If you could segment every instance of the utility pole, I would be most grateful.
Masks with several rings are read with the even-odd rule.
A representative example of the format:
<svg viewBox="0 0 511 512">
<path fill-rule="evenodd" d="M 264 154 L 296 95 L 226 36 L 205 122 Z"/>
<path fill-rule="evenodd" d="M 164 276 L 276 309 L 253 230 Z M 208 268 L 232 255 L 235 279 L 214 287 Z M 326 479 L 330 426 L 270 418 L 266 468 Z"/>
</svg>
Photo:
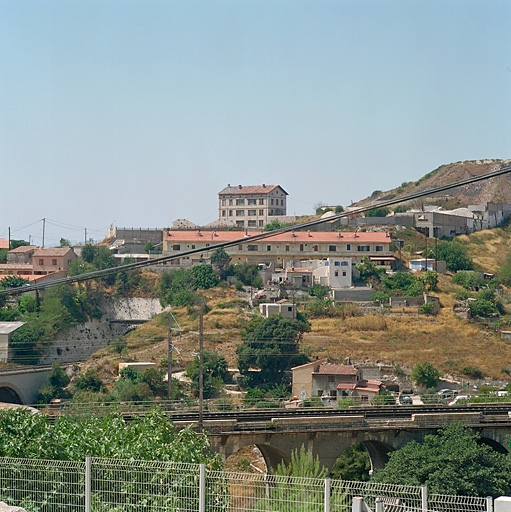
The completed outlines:
<svg viewBox="0 0 511 512">
<path fill-rule="evenodd" d="M 44 248 L 45 240 L 45 218 L 43 218 L 42 221 L 43 221 L 42 234 L 42 248 Z"/>
<path fill-rule="evenodd" d="M 87 242 L 87 230 L 85 227 L 84 232 L 84 243 L 86 246 Z"/>
<path fill-rule="evenodd" d="M 169 310 L 169 321 L 168 344 L 168 367 L 167 371 L 168 375 L 168 393 L 167 393 L 171 408 L 172 394 L 172 352 L 173 348 L 172 331 L 172 314 Z"/>
<path fill-rule="evenodd" d="M 204 372 L 203 363 L 203 309 L 201 305 L 201 309 L 199 317 L 199 406 L 198 429 L 199 433 L 203 433 L 203 389 L 204 385 L 203 378 L 203 370 Z"/>
<path fill-rule="evenodd" d="M 11 229 L 9 226 L 8 231 L 8 247 L 10 251 L 11 248 Z"/>
</svg>

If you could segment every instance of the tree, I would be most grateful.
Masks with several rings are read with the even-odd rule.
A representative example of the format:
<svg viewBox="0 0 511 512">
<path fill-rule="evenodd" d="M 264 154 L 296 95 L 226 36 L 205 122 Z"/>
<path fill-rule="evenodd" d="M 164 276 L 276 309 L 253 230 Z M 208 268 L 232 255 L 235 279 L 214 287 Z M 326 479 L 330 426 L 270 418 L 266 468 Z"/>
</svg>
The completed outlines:
<svg viewBox="0 0 511 512">
<path fill-rule="evenodd" d="M 377 207 L 379 208 L 374 208 L 366 212 L 365 215 L 367 217 L 386 217 L 390 212 L 389 208 L 385 207 Z"/>
<path fill-rule="evenodd" d="M 226 358 L 216 352 L 204 350 L 203 355 L 203 390 L 204 398 L 207 399 L 217 396 L 228 376 Z M 192 389 L 198 396 L 199 386 L 199 355 L 196 355 L 193 362 L 187 368 L 187 375 L 192 381 Z"/>
<path fill-rule="evenodd" d="M 245 285 L 254 287 L 258 287 L 262 286 L 262 280 L 259 275 L 257 266 L 246 262 L 234 264 L 234 273 L 237 278 Z"/>
<path fill-rule="evenodd" d="M 63 238 L 61 238 L 59 242 L 59 247 L 69 247 L 71 246 L 71 242 L 67 239 Z"/>
<path fill-rule="evenodd" d="M 232 268 L 230 264 L 231 258 L 226 251 L 222 248 L 217 248 L 211 255 L 211 264 L 215 273 L 218 275 L 221 280 L 225 280 L 232 270 Z"/>
<path fill-rule="evenodd" d="M 511 286 L 511 253 L 508 253 L 505 258 L 504 262 L 500 268 L 498 272 L 498 275 L 502 283 L 503 284 L 507 286 Z"/>
<path fill-rule="evenodd" d="M 153 251 L 155 246 L 154 245 L 152 242 L 147 242 L 144 247 L 144 251 L 149 254 Z"/>
<path fill-rule="evenodd" d="M 190 275 L 193 281 L 193 288 L 209 289 L 219 284 L 219 280 L 218 276 L 214 273 L 211 265 L 207 264 L 203 264 L 194 266 L 190 270 Z"/>
<path fill-rule="evenodd" d="M 496 315 L 497 311 L 495 305 L 492 301 L 482 298 L 476 298 L 476 301 L 468 301 L 468 307 L 470 311 L 471 316 L 476 317 L 480 317 L 484 318 Z"/>
<path fill-rule="evenodd" d="M 281 229 L 289 225 L 285 223 L 281 223 L 278 219 L 274 219 L 264 226 L 264 231 L 268 232 Z"/>
<path fill-rule="evenodd" d="M 361 263 L 357 264 L 356 268 L 360 274 L 360 278 L 364 281 L 368 283 L 378 283 L 385 272 L 382 270 L 378 269 L 374 263 L 370 261 L 369 257 L 364 257 Z"/>
<path fill-rule="evenodd" d="M 66 372 L 60 365 L 58 361 L 53 363 L 52 368 L 48 377 L 48 384 L 42 386 L 39 391 L 37 399 L 37 402 L 42 403 L 49 403 L 54 398 L 68 398 L 70 394 L 65 388 L 70 383 L 70 379 Z"/>
<path fill-rule="evenodd" d="M 27 280 L 21 277 L 17 276 L 8 276 L 6 277 L 0 281 L 0 289 L 15 288 L 20 287 L 27 284 L 31 283 Z"/>
<path fill-rule="evenodd" d="M 477 290 L 485 285 L 485 281 L 481 272 L 471 271 L 458 271 L 452 278 L 452 282 L 459 285 L 463 286 L 466 290 Z"/>
<path fill-rule="evenodd" d="M 319 284 L 315 284 L 310 287 L 309 286 L 308 292 L 310 296 L 315 297 L 319 299 L 324 299 L 328 292 L 328 289 L 324 286 Z"/>
<path fill-rule="evenodd" d="M 396 401 L 394 396 L 390 391 L 386 389 L 382 389 L 380 392 L 371 399 L 371 404 L 374 405 L 395 405 Z"/>
<path fill-rule="evenodd" d="M 439 435 L 427 435 L 422 444 L 413 441 L 396 451 L 389 454 L 389 461 L 384 468 L 375 472 L 373 479 L 378 482 L 408 485 L 427 485 L 430 493 L 458 495 L 494 496 L 508 495 L 511 491 L 511 482 L 508 477 L 511 468 L 509 457 L 495 451 L 489 446 L 481 442 L 479 433 L 465 426 L 454 423 L 439 431 Z"/>
<path fill-rule="evenodd" d="M 267 387 L 284 382 L 285 378 L 285 372 L 292 367 L 307 362 L 307 357 L 299 352 L 299 343 L 304 332 L 310 330 L 310 324 L 302 315 L 298 314 L 296 319 L 286 319 L 278 315 L 273 315 L 268 318 L 256 317 L 251 320 L 241 332 L 243 343 L 237 347 L 238 367 L 245 378 L 248 386 L 258 386 Z"/>
<path fill-rule="evenodd" d="M 30 245 L 29 242 L 28 242 L 24 240 L 15 240 L 11 239 L 10 242 L 10 250 L 13 250 L 19 247 L 24 246 L 28 246 Z"/>
<path fill-rule="evenodd" d="M 319 456 L 313 457 L 310 453 L 306 451 L 305 447 L 302 443 L 300 450 L 296 449 L 291 451 L 291 459 L 287 465 L 284 461 L 278 464 L 275 473 L 277 475 L 284 476 L 299 477 L 323 479 L 328 473 L 328 469 L 320 464 Z"/>
<path fill-rule="evenodd" d="M 471 259 L 468 255 L 466 250 L 463 246 L 456 242 L 442 241 L 438 243 L 436 254 L 436 259 L 446 261 L 446 268 L 451 271 L 456 272 L 460 270 L 473 270 L 473 264 Z"/>
<path fill-rule="evenodd" d="M 427 388 L 435 388 L 438 383 L 440 376 L 439 372 L 431 363 L 426 361 L 418 363 L 412 368 L 411 377 L 413 382 L 420 386 Z"/>
<path fill-rule="evenodd" d="M 91 244 L 87 244 L 82 248 L 81 253 L 81 258 L 87 263 L 92 263 L 97 255 L 98 251 L 97 247 Z"/>
<path fill-rule="evenodd" d="M 338 457 L 330 473 L 331 478 L 355 481 L 369 481 L 369 472 L 371 468 L 370 459 L 366 449 L 362 443 L 357 443 L 346 450 Z"/>
</svg>

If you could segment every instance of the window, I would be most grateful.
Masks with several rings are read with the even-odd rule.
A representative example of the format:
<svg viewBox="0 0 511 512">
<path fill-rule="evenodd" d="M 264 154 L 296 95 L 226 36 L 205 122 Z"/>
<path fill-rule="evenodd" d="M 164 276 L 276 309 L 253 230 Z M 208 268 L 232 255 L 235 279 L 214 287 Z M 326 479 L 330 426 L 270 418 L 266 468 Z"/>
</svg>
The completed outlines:
<svg viewBox="0 0 511 512">
<path fill-rule="evenodd" d="M 231 199 L 229 199 L 229 206 L 232 206 L 233 204 L 233 200 Z"/>
<path fill-rule="evenodd" d="M 382 252 L 384 250 L 383 246 L 379 245 L 376 245 L 375 249 L 377 253 L 378 252 Z"/>
<path fill-rule="evenodd" d="M 236 199 L 236 206 L 243 206 L 245 204 L 244 199 Z"/>
<path fill-rule="evenodd" d="M 338 277 L 339 275 L 338 269 L 337 271 L 336 269 L 334 273 L 335 277 Z"/>
<path fill-rule="evenodd" d="M 243 248 L 244 247 L 240 244 L 239 246 L 238 244 L 238 250 L 240 250 L 240 252 Z"/>
<path fill-rule="evenodd" d="M 358 251 L 361 252 L 369 252 L 370 250 L 370 246 L 366 245 L 359 245 L 358 247 Z"/>
<path fill-rule="evenodd" d="M 345 277 L 347 276 L 347 273 L 344 269 L 342 272 L 342 276 Z"/>
<path fill-rule="evenodd" d="M 341 264 L 341 266 L 349 266 L 349 265 L 347 261 L 342 261 Z"/>
<path fill-rule="evenodd" d="M 351 244 L 347 244 L 346 249 L 348 251 L 352 250 L 351 249 Z"/>
<path fill-rule="evenodd" d="M 281 206 L 285 205 L 284 204 L 284 200 L 282 198 L 281 200 Z"/>
<path fill-rule="evenodd" d="M 263 220 L 259 220 L 259 227 L 263 227 L 264 226 L 264 222 Z"/>
<path fill-rule="evenodd" d="M 195 244 L 192 244 L 191 247 L 191 249 L 195 249 L 196 248 Z"/>
<path fill-rule="evenodd" d="M 251 227 L 256 227 L 256 221 L 254 220 L 248 220 L 248 226 Z"/>
<path fill-rule="evenodd" d="M 337 397 L 337 390 L 333 389 L 335 390 L 330 390 L 330 397 Z"/>
<path fill-rule="evenodd" d="M 221 204 L 223 206 L 227 205 L 226 204 L 226 200 L 224 199 L 222 199 Z"/>
<path fill-rule="evenodd" d="M 233 210 L 229 210 L 229 216 L 233 216 Z"/>
<path fill-rule="evenodd" d="M 256 216 L 256 210 L 254 209 L 249 209 L 248 212 L 248 216 Z"/>
<path fill-rule="evenodd" d="M 304 244 L 300 244 L 300 247 L 299 249 L 302 253 L 304 250 Z"/>
<path fill-rule="evenodd" d="M 44 259 L 39 259 L 39 265 L 44 265 Z"/>
<path fill-rule="evenodd" d="M 176 244 L 172 246 L 172 250 L 176 251 L 180 250 L 180 245 L 178 244 Z"/>
<path fill-rule="evenodd" d="M 340 262 L 339 261 L 335 261 L 334 264 L 334 266 L 340 266 Z"/>
<path fill-rule="evenodd" d="M 55 266 L 57 265 L 57 259 L 52 259 L 52 265 Z"/>
<path fill-rule="evenodd" d="M 245 214 L 244 210 L 236 210 L 236 216 L 244 216 Z"/>
<path fill-rule="evenodd" d="M 254 205 L 258 204 L 257 203 L 256 199 L 249 199 L 248 198 L 247 203 L 249 206 Z"/>
<path fill-rule="evenodd" d="M 264 210 L 261 210 L 260 208 L 259 213 L 260 216 L 264 215 Z"/>
<path fill-rule="evenodd" d="M 292 312 L 293 309 L 292 306 L 288 306 L 288 310 L 287 308 L 288 312 Z"/>
<path fill-rule="evenodd" d="M 226 215 L 226 211 L 224 210 L 222 210 L 222 216 L 225 217 Z"/>
<path fill-rule="evenodd" d="M 259 199 L 259 205 L 264 205 L 264 199 L 260 198 L 262 199 Z"/>
<path fill-rule="evenodd" d="M 271 201 L 271 205 L 275 204 L 274 203 L 274 199 L 272 197 Z"/>
<path fill-rule="evenodd" d="M 336 246 L 334 245 L 329 245 L 329 252 L 336 252 Z"/>
<path fill-rule="evenodd" d="M 239 227 L 244 227 L 244 221 L 240 220 L 242 221 L 236 221 L 236 226 Z"/>
<path fill-rule="evenodd" d="M 288 245 L 285 246 L 285 251 L 288 252 L 290 251 L 290 246 Z"/>
<path fill-rule="evenodd" d="M 271 245 L 267 245 L 266 248 L 267 251 L 271 251 Z"/>
<path fill-rule="evenodd" d="M 248 251 L 258 251 L 258 246 L 256 245 L 248 245 L 247 247 Z"/>
<path fill-rule="evenodd" d="M 328 382 L 335 382 L 335 376 L 331 375 L 329 375 L 328 378 Z"/>
</svg>

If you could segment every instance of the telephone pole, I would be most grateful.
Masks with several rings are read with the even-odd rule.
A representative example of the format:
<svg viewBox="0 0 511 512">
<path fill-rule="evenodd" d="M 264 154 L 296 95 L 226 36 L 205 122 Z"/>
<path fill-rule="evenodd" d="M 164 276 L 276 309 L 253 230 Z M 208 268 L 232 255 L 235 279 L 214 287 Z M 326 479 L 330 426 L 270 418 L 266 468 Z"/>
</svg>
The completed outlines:
<svg viewBox="0 0 511 512">
<path fill-rule="evenodd" d="M 172 314 L 169 310 L 169 321 L 168 344 L 168 367 L 167 371 L 168 375 L 168 386 L 167 393 L 168 399 L 170 403 L 169 405 L 171 409 L 172 393 L 172 373 L 173 369 L 172 364 L 172 352 L 173 348 L 172 331 Z"/>
<path fill-rule="evenodd" d="M 42 232 L 42 248 L 44 248 L 45 240 L 45 218 L 43 218 L 42 221 L 43 221 Z"/>
<path fill-rule="evenodd" d="M 204 385 L 203 378 L 203 351 L 203 311 L 201 306 L 199 318 L 199 406 L 198 429 L 199 433 L 203 433 L 203 389 Z"/>
</svg>

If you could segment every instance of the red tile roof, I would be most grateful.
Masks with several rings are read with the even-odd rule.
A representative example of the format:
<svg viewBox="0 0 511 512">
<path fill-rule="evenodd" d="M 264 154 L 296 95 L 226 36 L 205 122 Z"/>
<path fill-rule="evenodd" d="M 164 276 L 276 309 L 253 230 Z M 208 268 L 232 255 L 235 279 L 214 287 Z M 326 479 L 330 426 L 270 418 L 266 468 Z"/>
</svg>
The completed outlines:
<svg viewBox="0 0 511 512">
<path fill-rule="evenodd" d="M 356 376 L 358 373 L 358 369 L 352 365 L 343 365 L 325 364 L 321 364 L 318 371 L 313 373 L 331 375 L 343 375 Z"/>
<path fill-rule="evenodd" d="M 356 384 L 354 383 L 340 383 L 337 385 L 337 389 L 340 390 L 353 390 L 356 388 Z"/>
<path fill-rule="evenodd" d="M 356 388 L 357 390 L 361 391 L 365 391 L 377 393 L 379 392 L 382 386 L 382 382 L 381 381 L 371 380 L 362 380 L 357 383 Z"/>
<path fill-rule="evenodd" d="M 259 195 L 264 194 L 268 194 L 278 188 L 280 188 L 287 196 L 288 194 L 283 188 L 278 185 L 269 185 L 247 186 L 239 185 L 237 186 L 228 186 L 223 189 L 219 192 L 219 196 L 222 195 L 251 195 L 255 194 Z"/>
<path fill-rule="evenodd" d="M 341 232 L 303 231 L 290 231 L 285 233 L 270 235 L 259 241 L 279 243 L 334 243 L 342 242 L 353 243 L 390 243 L 391 239 L 389 234 L 384 232 Z M 211 242 L 215 243 L 230 242 L 240 239 L 240 243 L 248 236 L 260 234 L 263 231 L 236 231 L 218 230 L 214 231 L 194 230 L 168 230 L 164 232 L 164 240 L 169 241 L 175 240 L 176 242 Z"/>
</svg>

